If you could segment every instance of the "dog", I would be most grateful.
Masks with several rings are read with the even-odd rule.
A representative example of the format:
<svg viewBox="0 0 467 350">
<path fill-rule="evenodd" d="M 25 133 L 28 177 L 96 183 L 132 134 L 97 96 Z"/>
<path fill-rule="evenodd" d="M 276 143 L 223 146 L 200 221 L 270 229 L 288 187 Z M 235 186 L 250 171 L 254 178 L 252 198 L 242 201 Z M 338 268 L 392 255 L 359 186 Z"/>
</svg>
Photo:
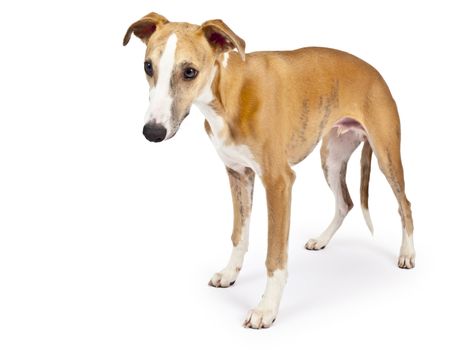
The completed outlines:
<svg viewBox="0 0 467 350">
<path fill-rule="evenodd" d="M 372 153 L 376 156 L 380 168 L 387 179 L 398 201 L 403 231 L 398 267 L 410 269 L 415 265 L 411 205 L 406 196 L 400 149 L 400 124 L 397 107 L 388 87 L 380 74 L 371 66 L 353 55 L 333 49 L 313 47 L 295 50 L 245 53 L 245 42 L 221 20 L 209 20 L 200 25 L 172 22 L 157 13 L 150 13 L 129 26 L 122 43 L 126 46 L 133 34 L 147 44 L 144 68 L 150 88 L 150 102 L 146 113 L 143 134 L 150 142 L 160 142 L 174 137 L 193 104 L 205 115 L 205 129 L 226 167 L 231 189 L 234 212 L 232 240 L 233 248 L 229 262 L 223 270 L 214 274 L 209 283 L 212 287 L 229 287 L 235 282 L 242 267 L 244 256 L 248 248 L 249 222 L 255 176 L 259 177 L 266 190 L 268 214 L 267 286 L 258 306 L 248 312 L 243 326 L 257 329 L 270 327 L 276 318 L 287 276 L 288 243 L 291 203 L 291 191 L 295 176 L 291 167 L 304 159 L 321 140 L 321 162 L 326 180 L 335 197 L 335 216 L 323 234 L 306 242 L 306 249 L 313 250 L 324 249 L 354 205 L 346 185 L 346 165 L 354 150 L 363 142 L 361 161 L 361 205 L 367 226 L 373 232 L 373 227 L 368 208 L 368 191 Z"/>
</svg>

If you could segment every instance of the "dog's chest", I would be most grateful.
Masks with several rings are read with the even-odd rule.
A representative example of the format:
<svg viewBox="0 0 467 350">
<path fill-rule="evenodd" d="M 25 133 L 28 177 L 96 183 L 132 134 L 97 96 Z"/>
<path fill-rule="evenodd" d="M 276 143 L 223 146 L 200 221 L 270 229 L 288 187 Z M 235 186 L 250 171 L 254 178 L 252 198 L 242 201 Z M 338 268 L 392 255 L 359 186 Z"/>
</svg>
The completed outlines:
<svg viewBox="0 0 467 350">
<path fill-rule="evenodd" d="M 209 106 L 199 106 L 208 121 L 211 131 L 210 138 L 218 154 L 226 166 L 238 172 L 243 172 L 246 167 L 253 169 L 258 175 L 261 175 L 261 170 L 259 165 L 256 161 L 250 149 L 247 145 L 241 145 L 232 143 L 228 138 L 228 134 L 227 126 L 222 117 L 217 115 Z"/>
<path fill-rule="evenodd" d="M 259 168 L 249 148 L 245 145 L 239 145 L 229 144 L 223 139 L 214 133 L 210 137 L 213 144 L 218 154 L 226 166 L 238 172 L 243 172 L 244 168 L 247 167 L 252 168 L 255 172 L 259 172 Z"/>
</svg>

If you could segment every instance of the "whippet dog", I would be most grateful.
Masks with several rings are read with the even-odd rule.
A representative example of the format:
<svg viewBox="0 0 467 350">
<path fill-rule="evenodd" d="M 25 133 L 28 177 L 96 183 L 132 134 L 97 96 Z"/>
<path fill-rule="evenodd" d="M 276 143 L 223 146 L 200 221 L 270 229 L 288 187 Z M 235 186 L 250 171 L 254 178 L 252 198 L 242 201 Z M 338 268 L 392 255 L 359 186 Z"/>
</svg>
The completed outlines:
<svg viewBox="0 0 467 350">
<path fill-rule="evenodd" d="M 245 53 L 245 42 L 220 20 L 209 20 L 200 25 L 170 22 L 159 14 L 151 13 L 130 25 L 122 43 L 127 45 L 133 33 L 147 45 L 144 68 L 149 86 L 150 103 L 146 113 L 143 134 L 149 141 L 158 142 L 172 138 L 194 103 L 205 116 L 205 129 L 225 165 L 231 188 L 234 212 L 232 240 L 233 246 L 231 257 L 225 268 L 214 274 L 209 283 L 212 287 L 229 287 L 236 281 L 248 246 L 248 235 L 254 180 L 257 175 L 265 187 L 268 211 L 267 286 L 259 304 L 247 314 L 244 327 L 267 328 L 275 321 L 287 275 L 288 242 L 291 204 L 291 191 L 295 176 L 291 167 L 304 159 L 322 139 L 321 160 L 325 177 L 335 196 L 335 216 L 323 234 L 306 242 L 306 250 L 324 249 L 353 206 L 346 184 L 346 169 L 349 158 L 358 145 L 363 142 L 361 161 L 361 205 L 368 228 L 373 230 L 368 208 L 368 186 L 373 152 L 398 201 L 403 230 L 402 241 L 398 263 L 400 268 L 414 268 L 413 224 L 410 203 L 405 194 L 404 178 L 400 152 L 400 124 L 397 108 L 389 89 L 382 77 L 373 67 L 353 55 L 332 49 L 312 47 L 289 51 L 277 51 Z"/>
</svg>

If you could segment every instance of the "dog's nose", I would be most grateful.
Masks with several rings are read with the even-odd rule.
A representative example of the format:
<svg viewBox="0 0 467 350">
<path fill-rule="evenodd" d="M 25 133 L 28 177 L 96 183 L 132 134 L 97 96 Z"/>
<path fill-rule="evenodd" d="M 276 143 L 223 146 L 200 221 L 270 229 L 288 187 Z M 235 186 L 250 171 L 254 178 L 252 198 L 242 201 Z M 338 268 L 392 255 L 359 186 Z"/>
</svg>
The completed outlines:
<svg viewBox="0 0 467 350">
<path fill-rule="evenodd" d="M 163 126 L 159 124 L 155 123 L 148 123 L 144 126 L 143 130 L 143 134 L 146 138 L 148 140 L 152 142 L 159 142 L 163 141 L 167 133 L 167 129 Z"/>
</svg>

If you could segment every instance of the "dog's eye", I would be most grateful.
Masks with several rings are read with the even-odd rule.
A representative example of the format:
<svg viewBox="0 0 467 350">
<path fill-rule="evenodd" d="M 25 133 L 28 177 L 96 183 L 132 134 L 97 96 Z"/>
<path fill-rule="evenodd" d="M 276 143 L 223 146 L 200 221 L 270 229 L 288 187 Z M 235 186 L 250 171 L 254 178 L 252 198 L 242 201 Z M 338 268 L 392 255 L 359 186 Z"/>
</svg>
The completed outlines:
<svg viewBox="0 0 467 350">
<path fill-rule="evenodd" d="M 192 80 L 197 77 L 198 71 L 196 69 L 189 67 L 190 68 L 186 68 L 183 73 L 183 76 L 185 80 Z"/>
<path fill-rule="evenodd" d="M 147 75 L 151 77 L 152 77 L 153 73 L 153 67 L 151 62 L 149 61 L 145 61 L 144 64 L 144 69 Z"/>
</svg>

